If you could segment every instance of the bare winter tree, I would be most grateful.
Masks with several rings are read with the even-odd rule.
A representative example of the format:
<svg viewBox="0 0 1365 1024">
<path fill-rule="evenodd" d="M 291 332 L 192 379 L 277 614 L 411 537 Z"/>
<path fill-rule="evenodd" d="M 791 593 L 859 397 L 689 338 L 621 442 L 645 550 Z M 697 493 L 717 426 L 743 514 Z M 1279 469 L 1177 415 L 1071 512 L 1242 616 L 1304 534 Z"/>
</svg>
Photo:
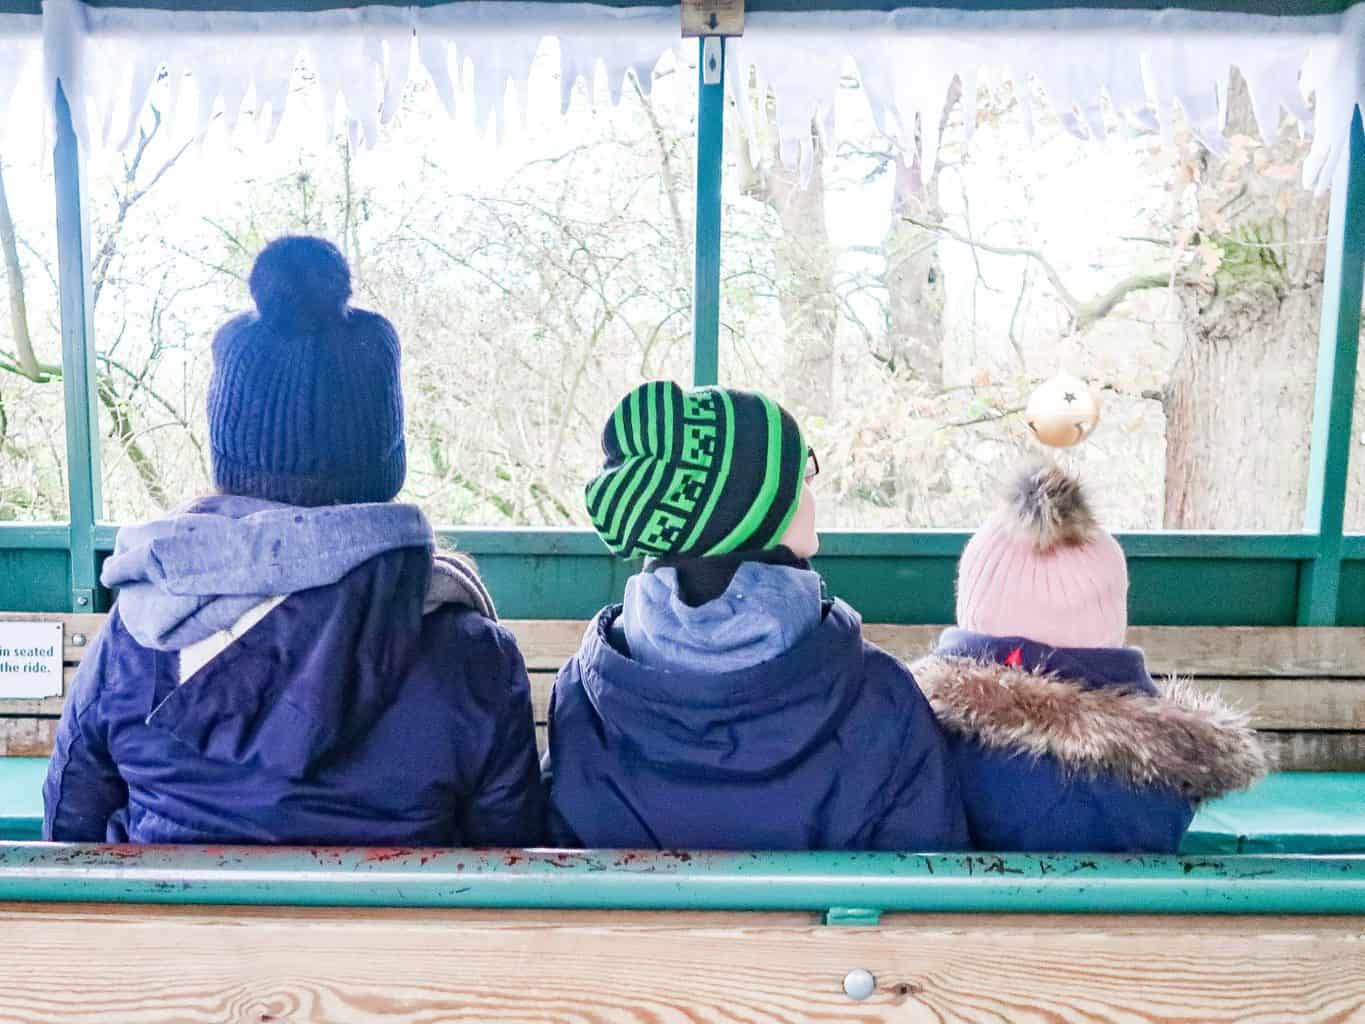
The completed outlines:
<svg viewBox="0 0 1365 1024">
<path fill-rule="evenodd" d="M 35 355 L 29 326 L 25 288 L 19 256 L 17 235 L 5 188 L 3 165 L 0 163 L 0 251 L 3 255 L 8 290 L 11 326 L 17 365 L 12 368 L 34 382 L 41 382 L 45 375 Z"/>
<path fill-rule="evenodd" d="M 112 436 L 127 455 L 152 501 L 162 508 L 170 504 L 170 495 L 156 459 L 143 448 L 134 399 L 140 395 L 174 413 L 175 405 L 156 391 L 153 377 L 155 350 L 150 360 L 133 369 L 104 354 L 96 364 L 96 393 L 109 418 Z M 153 108 L 151 125 L 140 130 L 138 144 L 124 163 L 124 174 L 117 188 L 114 217 L 106 227 L 91 266 L 91 308 L 97 308 L 118 257 L 122 231 L 133 208 L 146 199 L 185 153 L 188 143 L 149 170 L 145 165 L 146 154 L 162 125 L 160 113 Z M 57 385 L 63 372 L 61 366 L 40 364 L 34 352 L 26 292 L 18 250 L 20 245 L 0 171 L 0 251 L 3 255 L 9 296 L 11 331 L 17 349 L 14 364 L 0 358 L 0 371 L 15 372 L 36 383 Z"/>
<path fill-rule="evenodd" d="M 1259 146 L 1246 83 L 1235 74 L 1228 97 L 1228 154 L 1215 155 L 1193 140 L 1186 140 L 1177 174 L 1197 192 L 1197 225 L 1181 238 L 1189 257 L 1179 277 L 1178 292 L 1184 310 L 1185 340 L 1166 392 L 1167 462 L 1164 526 L 1171 529 L 1215 528 L 1228 522 L 1228 509 L 1237 508 L 1240 527 L 1292 531 L 1302 525 L 1324 267 L 1327 200 L 1290 185 L 1297 180 L 1308 144 L 1293 124 L 1283 124 L 1273 145 Z"/>
<path fill-rule="evenodd" d="M 1099 384 L 1121 392 L 1143 433 L 1108 431 L 1092 451 L 1117 466 L 1142 458 L 1145 524 L 1173 526 L 1299 526 L 1321 282 L 1325 207 L 1293 186 L 1305 147 L 1291 129 L 1268 149 L 1255 140 L 1241 82 L 1234 83 L 1228 153 L 1214 156 L 1180 135 L 1178 154 L 1139 137 L 1130 189 L 1144 197 L 1144 239 L 1103 238 L 1082 257 L 1038 236 L 1017 186 L 1040 170 L 990 162 L 1019 136 L 1015 91 L 991 86 L 978 96 L 980 142 L 967 143 L 953 93 L 944 109 L 941 156 L 930 169 L 902 155 L 877 127 L 838 146 L 816 132 L 809 180 L 782 160 L 771 96 L 756 113 L 760 144 L 729 138 L 739 189 L 725 194 L 725 380 L 779 390 L 822 446 L 823 488 L 841 526 L 971 525 L 989 476 L 1015 459 L 1023 442 L 1016 415 L 1036 377 L 1044 334 L 1110 366 Z M 656 77 L 654 92 L 630 88 L 614 114 L 592 113 L 571 145 L 550 144 L 495 180 L 453 172 L 443 125 L 427 127 L 412 96 L 392 129 L 396 150 L 354 151 L 343 140 L 286 157 L 280 170 L 228 189 L 209 213 L 158 184 L 184 171 L 154 116 L 124 160 L 110 160 L 98 183 L 92 289 L 100 319 L 98 401 L 116 452 L 105 464 L 120 517 L 168 504 L 201 481 L 203 348 L 214 327 L 244 299 L 240 281 L 261 243 L 280 231 L 313 231 L 339 239 L 354 264 L 357 300 L 392 317 L 404 342 L 410 449 L 409 494 L 446 522 L 547 524 L 583 523 L 580 488 L 595 462 L 603 414 L 640 377 L 685 376 L 691 308 L 692 96 L 668 85 L 677 69 Z M 11 301 L 0 350 L 0 447 L 17 405 L 61 378 L 16 324 L 38 327 L 50 306 L 21 272 L 51 271 L 8 221 L 0 177 L 0 251 Z M 883 187 L 894 174 L 897 215 L 886 235 L 844 253 L 826 226 L 832 209 L 856 208 L 858 187 Z M 1129 324 L 1144 331 L 1142 390 L 1128 390 L 1112 348 Z M 948 317 L 964 287 L 977 290 L 988 321 L 1009 317 L 1008 342 Z M 1088 158 L 1049 120 L 1057 159 L 1047 165 L 1075 174 Z M 960 267 L 961 245 L 974 254 L 976 281 L 948 280 L 944 266 Z M 945 184 L 985 182 L 967 203 Z M 1173 167 L 1177 180 L 1166 212 L 1161 184 Z M 157 196 L 185 204 L 162 217 Z M 1156 327 L 1177 306 L 1184 325 Z M 11 433 L 8 465 L 24 465 Z M 1142 296 L 1175 287 L 1169 304 Z M 971 344 L 970 361 L 947 345 Z"/>
<path fill-rule="evenodd" d="M 947 337 L 944 317 L 946 284 L 939 249 L 940 232 L 936 228 L 921 226 L 941 224 L 943 216 L 939 201 L 939 177 L 936 166 L 926 176 L 918 151 L 908 161 L 896 160 L 895 211 L 899 213 L 884 243 L 886 288 L 889 298 L 889 355 L 893 369 L 904 366 L 918 379 L 938 389 L 943 383 L 943 348 Z"/>
<path fill-rule="evenodd" d="M 774 241 L 776 286 L 785 334 L 783 376 L 787 401 L 797 410 L 823 415 L 833 408 L 837 322 L 834 251 L 828 234 L 825 205 L 824 160 L 826 145 L 817 123 L 812 125 L 810 164 L 803 181 L 803 169 L 782 159 L 774 96 L 760 96 L 760 151 L 756 156 L 742 139 L 736 141 L 740 194 L 764 203 L 776 213 L 782 232 Z"/>
</svg>

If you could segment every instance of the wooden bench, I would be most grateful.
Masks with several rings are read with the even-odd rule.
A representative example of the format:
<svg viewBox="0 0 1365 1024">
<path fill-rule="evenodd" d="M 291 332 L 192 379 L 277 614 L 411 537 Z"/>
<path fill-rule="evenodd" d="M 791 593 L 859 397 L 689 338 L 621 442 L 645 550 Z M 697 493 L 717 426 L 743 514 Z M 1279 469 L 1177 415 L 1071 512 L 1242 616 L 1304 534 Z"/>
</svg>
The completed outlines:
<svg viewBox="0 0 1365 1024">
<path fill-rule="evenodd" d="M 813 854 L 115 847 L 0 843 L 0 921 L 8 952 L 0 961 L 0 1018 L 22 1022 L 227 1020 L 246 1022 L 495 1020 L 601 1022 L 656 1020 L 764 1021 L 1265 1020 L 1320 1022 L 1365 1019 L 1365 856 L 1360 820 L 1365 776 L 1338 774 L 1273 776 L 1252 811 L 1280 819 L 1244 836 L 1237 822 L 1195 825 L 1191 856 Z M 1292 766 L 1339 770 L 1360 765 L 1365 724 L 1364 629 L 1134 629 L 1156 672 L 1187 674 L 1252 708 L 1258 726 Z M 532 674 L 537 718 L 543 720 L 554 672 L 577 649 L 583 622 L 512 622 Z M 0 712 L 0 750 L 39 757 L 47 752 L 63 698 L 11 704 Z M 938 632 L 930 627 L 870 626 L 871 638 L 908 660 L 926 651 Z M 63 621 L 68 679 L 102 623 L 101 616 L 23 616 Z M 1284 856 L 1304 830 L 1328 832 L 1336 856 Z M 868 975 L 869 998 L 855 1002 L 844 988 Z M 50 984 L 52 964 L 79 965 Z M 35 780 L 43 764 L 15 758 Z"/>
<path fill-rule="evenodd" d="M 1185 675 L 1252 711 L 1254 721 L 1277 756 L 1279 768 L 1288 771 L 1365 771 L 1365 628 L 1137 627 L 1130 630 L 1130 642 L 1146 650 L 1153 675 Z M 577 649 L 586 624 L 580 621 L 524 620 L 505 623 L 517 636 L 530 673 L 538 734 L 542 747 L 549 694 L 554 675 Z M 36 701 L 0 700 L 0 756 L 48 756 L 65 696 Z M 104 621 L 103 614 L 0 614 L 0 620 L 60 621 L 64 628 L 64 657 L 68 682 Z M 898 656 L 911 661 L 931 649 L 941 626 L 867 625 L 867 637 Z"/>
<path fill-rule="evenodd" d="M 511 1021 L 538 1022 L 749 1021 L 1292 1021 L 1307 1024 L 1360 1020 L 1365 1013 L 1365 859 L 1266 857 L 1201 858 L 854 854 L 740 854 L 526 851 L 0 846 L 1 1019 L 22 1022 L 358 1022 Z M 849 997 L 860 971 L 870 991 L 863 1001 Z"/>
</svg>

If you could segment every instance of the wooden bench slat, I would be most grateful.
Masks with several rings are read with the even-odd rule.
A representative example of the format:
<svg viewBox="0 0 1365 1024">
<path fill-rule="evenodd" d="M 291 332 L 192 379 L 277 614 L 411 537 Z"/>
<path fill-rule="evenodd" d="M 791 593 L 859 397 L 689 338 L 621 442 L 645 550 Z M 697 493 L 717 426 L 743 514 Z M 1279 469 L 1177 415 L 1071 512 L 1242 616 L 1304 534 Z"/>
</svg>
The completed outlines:
<svg viewBox="0 0 1365 1024">
<path fill-rule="evenodd" d="M 1270 749 L 1277 759 L 1276 768 L 1283 771 L 1365 771 L 1365 733 L 1296 731 L 1269 731 L 1261 734 Z M 0 717 L 0 756 L 47 757 L 51 753 L 58 719 L 51 717 Z M 542 723 L 536 723 L 537 751 L 543 754 L 547 743 L 546 726 Z"/>
<path fill-rule="evenodd" d="M 1365 627 L 1131 627 L 1128 641 L 1146 651 L 1152 673 L 1244 678 L 1365 678 Z M 577 650 L 587 623 L 579 620 L 507 620 L 504 624 L 516 634 L 529 670 L 558 670 Z M 864 626 L 868 638 L 899 657 L 914 661 L 932 648 L 943 626 L 868 624 Z M 78 663 L 105 618 L 99 614 L 0 613 L 0 621 L 62 621 L 65 628 L 64 659 Z M 82 646 L 73 641 L 83 635 L 88 642 Z"/>
<path fill-rule="evenodd" d="M 1227 700 L 1252 712 L 1252 724 L 1259 729 L 1299 730 L 1365 730 L 1365 680 L 1331 679 L 1281 679 L 1200 678 L 1195 681 L 1199 689 L 1219 693 Z M 65 701 L 65 695 L 37 700 L 0 700 L 0 714 L 11 716 L 60 715 Z M 552 671 L 531 671 L 530 677 L 534 715 L 538 723 L 547 720 L 550 693 L 556 673 Z M 74 668 L 69 668 L 66 674 L 67 693 Z"/>
<path fill-rule="evenodd" d="M 1152 674 L 1249 678 L 1365 678 L 1365 628 L 1343 627 L 1132 627 L 1128 642 L 1145 650 Z M 576 651 L 585 625 L 579 622 L 524 620 L 505 623 L 517 636 L 529 667 L 557 669 Z M 902 659 L 913 661 L 933 649 L 943 626 L 864 624 L 867 638 Z"/>
<path fill-rule="evenodd" d="M 1355 732 L 1266 731 L 1259 734 L 1273 758 L 1275 767 L 1282 771 L 1344 772 L 1365 772 L 1365 733 Z"/>
<path fill-rule="evenodd" d="M 1198 677 L 1193 681 L 1199 690 L 1220 694 L 1226 701 L 1251 712 L 1252 724 L 1256 729 L 1299 730 L 1365 730 L 1365 679 L 1263 679 Z"/>
<path fill-rule="evenodd" d="M 12 718 L 0 718 L 0 757 L 49 757 L 53 748 L 58 718 L 16 717 Z"/>
<path fill-rule="evenodd" d="M 1201 691 L 1218 693 L 1227 701 L 1251 712 L 1253 727 L 1260 729 L 1297 730 L 1365 730 L 1365 680 L 1321 679 L 1281 679 L 1201 678 L 1194 682 Z M 553 672 L 532 672 L 530 677 L 534 715 L 538 723 L 547 720 L 550 693 L 555 676 Z"/>
<path fill-rule="evenodd" d="M 322 1012 L 332 1022 L 463 1020 L 593 1021 L 696 1020 L 905 1022 L 915 1020 L 1291 1020 L 1303 1024 L 1356 1020 L 1365 1014 L 1365 923 L 1359 918 L 1074 915 L 886 915 L 878 927 L 830 928 L 809 913 L 400 910 L 13 904 L 0 908 L 7 953 L 0 961 L 0 1004 L 16 1024 L 121 1022 L 159 1024 L 190 1020 L 301 1020 Z M 877 981 L 871 999 L 856 1003 L 843 993 L 843 978 L 853 968 L 867 969 Z M 37 984 L 59 964 L 80 965 L 79 984 Z"/>
<path fill-rule="evenodd" d="M 44 622 L 61 621 L 63 625 L 63 660 L 67 663 L 77 663 L 80 659 L 103 625 L 106 615 L 101 613 L 26 613 L 0 612 L 0 622 Z"/>
<path fill-rule="evenodd" d="M 1365 678 L 1365 628 L 1341 627 L 1131 627 L 1127 642 L 1144 650 L 1152 675 L 1236 677 L 1260 677 Z M 914 661 L 933 647 L 942 627 L 866 624 L 863 628 L 868 639 L 901 658 Z"/>
<path fill-rule="evenodd" d="M 52 751 L 59 719 L 54 717 L 0 717 L 0 757 L 49 757 Z M 543 754 L 547 745 L 547 728 L 543 722 L 536 724 L 535 732 L 538 753 Z"/>
<path fill-rule="evenodd" d="M 1268 742 L 1280 753 L 1280 767 L 1289 770 L 1365 770 L 1365 628 L 1134 627 L 1130 640 L 1147 651 L 1153 673 L 1193 676 L 1200 687 L 1219 691 L 1225 698 L 1251 710 L 1256 728 L 1270 730 Z M 533 706 L 542 746 L 550 690 L 555 673 L 577 650 L 587 623 L 574 620 L 514 620 L 504 623 L 518 636 L 532 679 Z M 39 700 L 0 700 L 0 755 L 46 756 L 51 747 L 52 717 L 60 714 L 64 697 Z M 96 614 L 0 613 L 0 620 L 61 621 L 64 625 L 67 693 L 76 666 L 106 617 Z M 868 637 L 905 660 L 914 660 L 932 647 L 942 627 L 871 624 L 865 626 Z"/>
</svg>

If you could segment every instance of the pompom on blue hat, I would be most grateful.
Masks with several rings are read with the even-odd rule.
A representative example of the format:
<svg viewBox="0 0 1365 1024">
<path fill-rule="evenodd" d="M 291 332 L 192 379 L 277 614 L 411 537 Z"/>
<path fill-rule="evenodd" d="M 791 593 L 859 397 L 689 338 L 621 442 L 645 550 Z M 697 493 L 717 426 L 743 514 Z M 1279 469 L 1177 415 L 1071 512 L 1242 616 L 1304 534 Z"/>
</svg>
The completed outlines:
<svg viewBox="0 0 1365 1024">
<path fill-rule="evenodd" d="M 219 491 L 300 506 L 314 506 L 389 501 L 400 491 L 406 475 L 400 346 L 393 324 L 378 314 L 350 307 L 351 277 L 345 258 L 331 242 L 308 236 L 286 236 L 269 243 L 258 256 L 248 281 L 256 312 L 240 314 L 219 329 L 212 343 L 213 371 L 207 398 L 213 481 Z"/>
</svg>

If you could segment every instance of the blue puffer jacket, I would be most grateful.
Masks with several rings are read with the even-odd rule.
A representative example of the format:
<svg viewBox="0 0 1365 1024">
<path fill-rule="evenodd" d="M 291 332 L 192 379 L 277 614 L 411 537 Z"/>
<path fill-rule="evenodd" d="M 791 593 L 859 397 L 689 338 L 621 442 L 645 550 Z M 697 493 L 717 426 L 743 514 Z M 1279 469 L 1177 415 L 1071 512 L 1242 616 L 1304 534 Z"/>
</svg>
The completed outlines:
<svg viewBox="0 0 1365 1024">
<path fill-rule="evenodd" d="M 220 593 L 196 582 L 219 549 L 197 543 L 179 551 L 171 541 L 206 534 L 245 540 L 232 559 L 258 557 L 257 575 L 267 588 L 289 589 L 284 553 L 301 559 L 312 574 L 339 549 L 303 550 L 260 540 L 277 534 L 299 543 L 313 521 L 330 529 L 355 526 L 343 509 L 293 511 L 261 506 L 256 514 L 277 521 L 267 528 L 233 514 L 178 520 L 129 557 L 141 567 L 126 573 L 127 588 L 77 673 L 64 713 L 44 790 L 46 839 L 65 841 L 402 845 L 530 845 L 541 840 L 543 809 L 528 680 L 513 637 L 495 622 L 470 607 L 430 600 L 438 589 L 431 548 L 416 534 L 396 534 L 398 546 L 371 553 L 332 583 L 291 592 L 186 678 L 183 662 L 216 624 L 214 609 L 230 594 L 229 622 L 255 585 L 212 573 Z"/>
<path fill-rule="evenodd" d="M 621 609 L 608 607 L 591 623 L 578 654 L 559 674 L 552 697 L 547 768 L 551 778 L 550 839 L 558 845 L 596 847 L 799 850 L 897 849 L 922 851 L 966 848 L 967 835 L 958 789 L 945 741 L 922 694 L 903 665 L 862 638 L 859 615 L 840 601 L 825 604 L 820 622 L 789 650 L 761 664 L 726 672 L 649 669 L 615 647 L 611 636 Z"/>
<path fill-rule="evenodd" d="M 912 668 L 952 742 L 974 847 L 998 851 L 1176 852 L 1199 801 L 1250 785 L 1266 770 L 1265 756 L 1244 716 L 1181 683 L 1156 684 L 1149 676 L 1141 649 L 1058 649 L 1017 637 L 993 637 L 952 628 L 944 633 L 934 655 Z"/>
</svg>

